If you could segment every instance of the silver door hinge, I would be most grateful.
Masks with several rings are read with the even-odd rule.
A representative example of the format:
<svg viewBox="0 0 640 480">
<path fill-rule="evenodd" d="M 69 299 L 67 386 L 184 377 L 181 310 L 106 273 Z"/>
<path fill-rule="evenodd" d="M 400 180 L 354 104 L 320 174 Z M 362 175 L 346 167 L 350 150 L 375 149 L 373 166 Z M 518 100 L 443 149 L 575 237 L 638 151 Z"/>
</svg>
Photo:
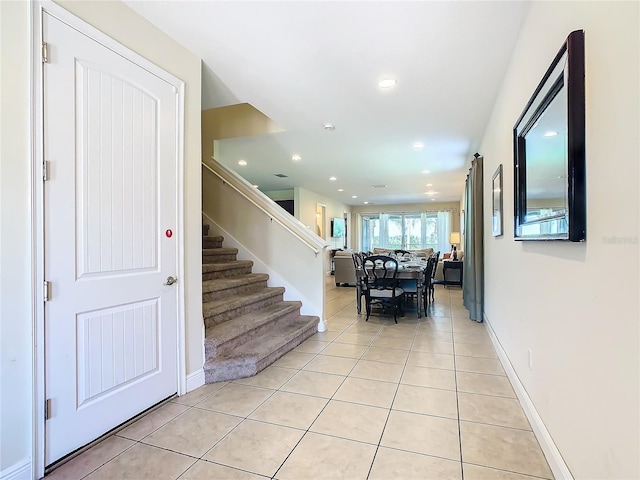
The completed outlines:
<svg viewBox="0 0 640 480">
<path fill-rule="evenodd" d="M 42 62 L 44 63 L 48 63 L 48 44 L 45 42 L 43 42 L 42 47 Z"/>
<path fill-rule="evenodd" d="M 52 415 L 51 400 L 52 399 L 47 399 L 45 400 L 44 411 L 44 416 L 45 420 L 46 420 L 50 419 Z"/>
<path fill-rule="evenodd" d="M 49 161 L 43 161 L 42 169 L 42 173 L 43 181 L 48 181 L 49 179 Z"/>
<path fill-rule="evenodd" d="M 44 280 L 43 297 L 44 302 L 46 302 L 50 300 L 51 298 L 51 291 L 50 293 L 51 287 L 50 282 Z"/>
</svg>

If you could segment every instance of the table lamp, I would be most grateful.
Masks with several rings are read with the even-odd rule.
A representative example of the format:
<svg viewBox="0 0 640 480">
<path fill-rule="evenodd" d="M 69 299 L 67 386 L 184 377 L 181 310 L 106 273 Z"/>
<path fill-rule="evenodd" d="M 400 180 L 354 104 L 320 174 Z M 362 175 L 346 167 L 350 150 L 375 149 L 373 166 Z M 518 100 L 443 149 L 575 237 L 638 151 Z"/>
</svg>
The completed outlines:
<svg viewBox="0 0 640 480">
<path fill-rule="evenodd" d="M 453 260 L 457 260 L 457 252 L 456 247 L 460 242 L 460 233 L 458 232 L 451 232 L 450 235 L 450 242 L 452 245 L 452 253 L 451 257 Z"/>
</svg>

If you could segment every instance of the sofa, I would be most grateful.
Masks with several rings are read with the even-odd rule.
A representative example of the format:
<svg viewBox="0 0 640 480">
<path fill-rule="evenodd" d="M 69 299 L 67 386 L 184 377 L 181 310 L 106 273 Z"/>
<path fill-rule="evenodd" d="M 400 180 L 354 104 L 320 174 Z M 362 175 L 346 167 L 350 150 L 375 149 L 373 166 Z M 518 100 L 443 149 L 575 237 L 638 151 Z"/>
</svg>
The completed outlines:
<svg viewBox="0 0 640 480">
<path fill-rule="evenodd" d="M 341 284 L 352 285 L 356 285 L 357 282 L 355 274 L 355 269 L 352 256 L 353 251 L 349 250 L 337 250 L 333 256 L 335 281 L 336 286 L 340 286 Z"/>
</svg>

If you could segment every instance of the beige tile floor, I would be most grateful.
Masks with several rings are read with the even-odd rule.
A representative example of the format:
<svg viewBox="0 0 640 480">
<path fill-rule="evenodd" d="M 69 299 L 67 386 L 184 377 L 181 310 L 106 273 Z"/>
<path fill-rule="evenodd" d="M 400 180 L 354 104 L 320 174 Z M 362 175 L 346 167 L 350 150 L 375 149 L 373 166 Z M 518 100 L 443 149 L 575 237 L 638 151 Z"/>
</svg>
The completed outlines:
<svg viewBox="0 0 640 480">
<path fill-rule="evenodd" d="M 368 322 L 356 314 L 354 288 L 336 288 L 328 278 L 326 304 L 328 331 L 315 335 L 255 377 L 203 386 L 165 405 L 55 470 L 48 478 L 77 479 L 278 479 L 282 480 L 349 479 L 389 480 L 410 479 L 520 480 L 553 477 L 537 441 L 504 372 L 483 325 L 468 320 L 459 289 L 439 287 L 428 317 L 419 319 L 410 311 L 394 325 L 393 318 L 374 313 Z"/>
</svg>

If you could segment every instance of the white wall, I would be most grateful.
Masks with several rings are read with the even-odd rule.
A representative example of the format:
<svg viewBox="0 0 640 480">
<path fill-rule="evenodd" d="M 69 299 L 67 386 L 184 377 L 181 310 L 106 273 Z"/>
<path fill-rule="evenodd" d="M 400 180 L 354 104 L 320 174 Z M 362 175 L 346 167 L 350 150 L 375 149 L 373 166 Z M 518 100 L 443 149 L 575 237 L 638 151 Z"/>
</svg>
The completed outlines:
<svg viewBox="0 0 640 480">
<path fill-rule="evenodd" d="M 326 252 L 326 244 L 314 235 L 315 245 L 308 245 L 290 230 L 277 221 L 277 214 L 270 215 L 254 205 L 252 201 L 231 187 L 234 183 L 234 177 L 224 177 L 227 183 L 223 185 L 221 179 L 205 167 L 203 173 L 203 215 L 211 227 L 209 235 L 222 235 L 224 238 L 223 247 L 238 248 L 238 260 L 253 260 L 253 273 L 269 273 L 268 286 L 273 287 L 285 287 L 284 301 L 302 301 L 301 314 L 318 316 L 324 323 L 324 271 L 323 258 Z M 263 194 L 249 187 L 247 194 L 259 194 L 251 200 L 261 204 L 268 212 L 272 208 L 282 210 L 271 202 L 264 203 L 259 197 Z M 286 212 L 279 212 L 286 218 L 294 222 L 293 231 L 300 229 L 306 234 L 306 230 Z"/>
<path fill-rule="evenodd" d="M 330 261 L 330 250 L 343 248 L 345 244 L 349 245 L 348 241 L 351 236 L 353 230 L 351 224 L 347 223 L 348 236 L 346 244 L 344 238 L 331 238 L 330 222 L 333 217 L 344 217 L 345 212 L 350 212 L 351 207 L 333 199 L 328 198 L 309 190 L 297 187 L 294 190 L 295 197 L 294 202 L 295 216 L 304 224 L 311 227 L 312 231 L 315 231 L 316 221 L 316 212 L 317 204 L 321 204 L 326 207 L 325 220 L 323 231 L 326 232 L 325 239 L 329 244 L 325 257 L 325 270 L 330 271 L 329 265 Z"/>
<path fill-rule="evenodd" d="M 262 192 L 267 196 L 275 201 L 284 200 L 294 200 L 294 189 L 279 190 L 269 191 Z"/>
<path fill-rule="evenodd" d="M 31 339 L 33 310 L 31 304 L 31 246 L 30 207 L 29 111 L 29 6 L 27 2 L 4 2 L 0 3 L 0 40 L 1 70 L 0 74 L 2 115 L 0 129 L 0 472 L 28 464 L 31 453 L 32 379 Z"/>
<path fill-rule="evenodd" d="M 31 302 L 31 208 L 30 204 L 31 160 L 28 155 L 31 140 L 29 126 L 29 59 L 30 31 L 29 2 L 1 2 L 0 3 L 2 69 L 1 180 L 0 244 L 2 263 L 0 281 L 1 378 L 0 385 L 2 406 L 0 414 L 0 472 L 29 462 L 32 452 L 32 377 L 31 344 L 33 308 Z M 119 1 L 60 1 L 59 4 L 87 22 L 186 82 L 185 115 L 185 176 L 184 180 L 185 202 L 184 207 L 185 233 L 185 292 L 187 335 L 187 374 L 202 368 L 201 234 L 200 153 L 201 148 L 200 131 L 200 59 L 140 17 Z"/>
<path fill-rule="evenodd" d="M 491 178 L 499 163 L 504 165 L 504 194 L 505 236 L 493 239 L 489 228 L 485 229 L 485 315 L 566 463 L 576 479 L 639 479 L 640 378 L 639 339 L 639 151 L 640 71 L 639 2 L 533 2 L 479 151 L 484 155 L 484 205 L 491 205 Z M 587 242 L 583 243 L 555 242 L 517 242 L 513 241 L 513 176 L 512 129 L 518 116 L 567 35 L 575 29 L 585 29 L 586 59 Z M 528 368 L 527 348 L 533 352 L 533 369 Z M 490 208 L 484 208 L 485 225 L 490 226 Z"/>
</svg>

